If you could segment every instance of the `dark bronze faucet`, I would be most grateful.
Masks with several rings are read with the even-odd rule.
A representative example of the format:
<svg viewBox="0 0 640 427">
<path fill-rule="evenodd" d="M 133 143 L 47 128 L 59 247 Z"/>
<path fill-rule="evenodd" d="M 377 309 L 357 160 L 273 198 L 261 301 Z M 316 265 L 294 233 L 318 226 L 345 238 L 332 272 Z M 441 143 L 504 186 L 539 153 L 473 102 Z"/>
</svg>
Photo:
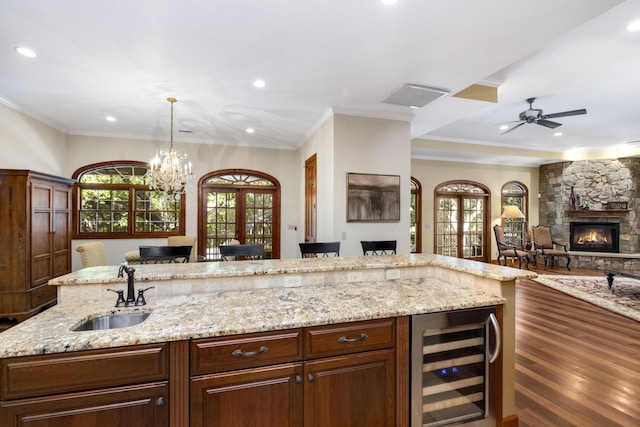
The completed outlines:
<svg viewBox="0 0 640 427">
<path fill-rule="evenodd" d="M 135 295 L 134 282 L 135 281 L 134 276 L 135 270 L 133 267 L 129 267 L 126 263 L 121 263 L 118 273 L 118 278 L 123 278 L 126 271 L 127 275 L 127 296 L 125 301 L 123 294 L 124 291 L 120 290 L 106 289 L 118 294 L 118 298 L 115 306 L 120 307 L 139 306 L 146 305 L 146 301 L 143 294 L 154 286 L 143 289 L 139 289 L 137 299 Z"/>
</svg>

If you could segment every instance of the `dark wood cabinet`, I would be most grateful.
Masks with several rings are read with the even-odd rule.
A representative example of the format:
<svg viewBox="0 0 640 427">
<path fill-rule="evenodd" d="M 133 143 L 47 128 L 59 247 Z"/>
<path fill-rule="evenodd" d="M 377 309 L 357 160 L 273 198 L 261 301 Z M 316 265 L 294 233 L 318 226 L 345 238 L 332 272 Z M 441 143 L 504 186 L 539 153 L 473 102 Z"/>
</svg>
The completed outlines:
<svg viewBox="0 0 640 427">
<path fill-rule="evenodd" d="M 0 425 L 8 427 L 28 426 L 39 427 L 86 426 L 122 426 L 127 427 L 150 426 L 169 426 L 169 381 L 168 344 L 151 344 L 118 348 L 3 359 L 0 364 Z"/>
<path fill-rule="evenodd" d="M 3 254 L 0 258 L 0 331 L 37 313 L 46 307 L 56 303 L 56 288 L 46 286 L 49 279 L 71 272 L 71 191 L 73 180 L 27 170 L 12 170 L 0 169 L 0 221 L 3 225 L 0 229 L 0 240 L 3 245 Z"/>
<path fill-rule="evenodd" d="M 304 368 L 305 385 L 304 392 L 304 427 L 352 427 L 356 426 L 379 427 L 395 426 L 395 384 L 394 351 L 390 349 L 377 351 L 360 353 L 306 362 Z"/>
<path fill-rule="evenodd" d="M 168 388 L 167 382 L 161 382 L 125 387 L 119 387 L 94 390 L 86 392 L 62 394 L 37 398 L 18 400 L 3 404 L 2 411 L 1 425 L 9 427 L 56 427 L 79 426 L 93 427 L 106 426 L 133 427 L 165 427 L 169 425 Z"/>
<path fill-rule="evenodd" d="M 123 426 L 190 426 L 337 427 L 371 426 L 376 427 L 406 427 L 407 414 L 397 414 L 403 406 L 396 400 L 408 386 L 408 379 L 397 369 L 409 355 L 396 350 L 402 347 L 396 340 L 406 326 L 400 318 L 367 321 L 260 333 L 93 350 L 0 359 L 0 425 L 4 427 Z"/>
<path fill-rule="evenodd" d="M 368 426 L 395 427 L 395 319 L 374 320 L 270 333 L 196 340 L 192 343 L 191 366 L 190 414 L 192 427 L 258 425 L 267 427 L 296 426 L 313 427 Z"/>
<path fill-rule="evenodd" d="M 302 427 L 303 403 L 302 363 L 292 363 L 213 374 L 192 379 L 190 395 L 190 426 L 215 427 L 219 426 L 232 427 L 257 426 L 268 427 Z"/>
</svg>

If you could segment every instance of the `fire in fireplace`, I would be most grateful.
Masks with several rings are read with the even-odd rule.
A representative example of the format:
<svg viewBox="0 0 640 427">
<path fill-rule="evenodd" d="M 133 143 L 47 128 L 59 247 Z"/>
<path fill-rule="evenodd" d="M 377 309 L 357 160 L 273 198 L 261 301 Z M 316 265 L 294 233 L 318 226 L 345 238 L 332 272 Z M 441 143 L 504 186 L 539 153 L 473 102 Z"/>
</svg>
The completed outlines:
<svg viewBox="0 0 640 427">
<path fill-rule="evenodd" d="M 570 225 L 570 250 L 575 251 L 602 252 L 619 253 L 619 223 L 573 222 Z"/>
</svg>

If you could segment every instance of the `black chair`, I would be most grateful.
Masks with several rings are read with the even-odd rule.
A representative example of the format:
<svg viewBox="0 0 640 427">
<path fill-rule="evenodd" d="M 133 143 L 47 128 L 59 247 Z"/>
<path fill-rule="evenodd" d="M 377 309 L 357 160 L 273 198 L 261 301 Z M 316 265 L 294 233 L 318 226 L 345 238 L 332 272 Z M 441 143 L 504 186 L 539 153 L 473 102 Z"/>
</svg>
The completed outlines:
<svg viewBox="0 0 640 427">
<path fill-rule="evenodd" d="M 193 246 L 139 246 L 140 258 L 140 263 L 143 264 L 156 263 L 154 264 L 163 263 L 179 263 L 177 262 L 185 263 L 189 262 L 190 254 Z"/>
<path fill-rule="evenodd" d="M 219 246 L 220 253 L 222 261 L 243 260 L 251 260 L 262 259 L 264 256 L 264 244 L 239 244 L 235 245 L 223 245 Z"/>
<path fill-rule="evenodd" d="M 301 251 L 302 258 L 307 258 L 318 257 L 320 253 L 321 257 L 329 257 L 331 253 L 335 257 L 339 256 L 340 242 L 319 242 L 315 243 L 298 243 Z"/>
<path fill-rule="evenodd" d="M 389 240 L 387 241 L 361 241 L 362 248 L 364 256 L 373 255 L 379 255 L 396 254 L 397 242 L 396 240 Z"/>
</svg>

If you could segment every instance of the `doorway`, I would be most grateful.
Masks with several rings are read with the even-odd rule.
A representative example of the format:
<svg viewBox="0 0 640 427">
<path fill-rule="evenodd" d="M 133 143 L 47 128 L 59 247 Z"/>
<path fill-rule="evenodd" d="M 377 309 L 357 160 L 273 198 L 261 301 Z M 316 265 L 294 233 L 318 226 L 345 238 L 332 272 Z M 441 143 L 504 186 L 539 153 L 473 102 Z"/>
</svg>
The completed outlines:
<svg viewBox="0 0 640 427">
<path fill-rule="evenodd" d="M 220 260 L 219 246 L 233 243 L 250 244 L 259 243 L 264 244 L 264 258 L 280 258 L 280 184 L 275 178 L 257 171 L 233 169 L 213 172 L 200 179 L 199 189 L 198 241 L 199 255 L 204 256 L 207 261 Z"/>
<path fill-rule="evenodd" d="M 488 262 L 489 246 L 490 241 L 488 220 L 489 216 L 489 198 L 490 194 L 488 188 L 478 183 L 463 181 L 451 181 L 439 185 L 435 191 L 435 207 L 436 229 L 434 246 L 436 254 L 468 259 L 484 262 Z"/>
</svg>

